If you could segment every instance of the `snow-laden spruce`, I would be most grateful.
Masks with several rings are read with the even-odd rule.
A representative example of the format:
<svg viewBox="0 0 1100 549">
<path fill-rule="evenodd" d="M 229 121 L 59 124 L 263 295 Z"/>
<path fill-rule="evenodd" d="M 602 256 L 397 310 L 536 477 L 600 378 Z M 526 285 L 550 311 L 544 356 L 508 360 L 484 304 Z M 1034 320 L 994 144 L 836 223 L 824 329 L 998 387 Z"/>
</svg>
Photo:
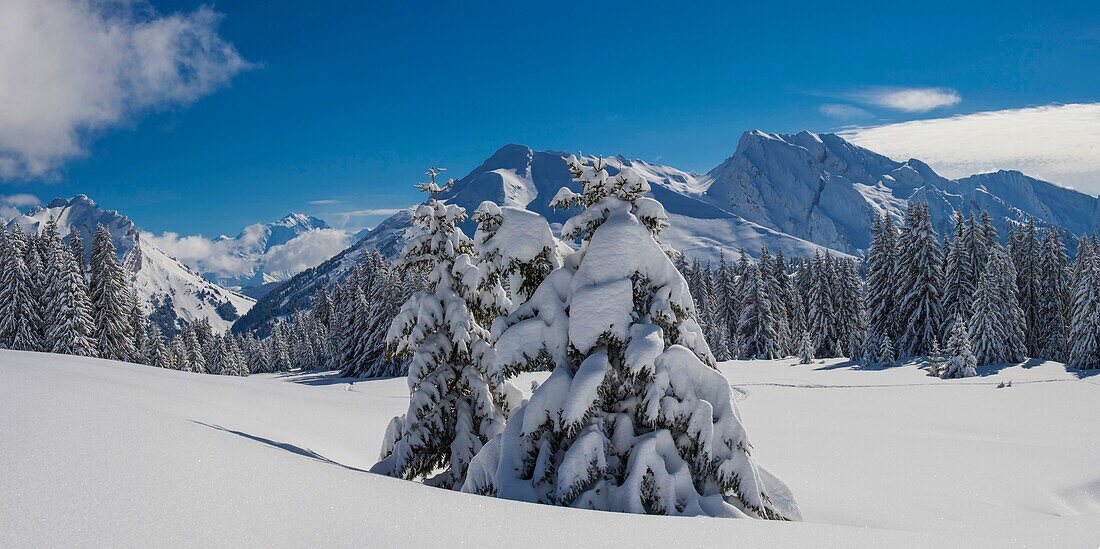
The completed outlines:
<svg viewBox="0 0 1100 549">
<path fill-rule="evenodd" d="M 554 371 L 511 416 L 504 432 L 490 441 L 471 463 L 463 491 L 523 501 L 612 511 L 676 515 L 747 516 L 775 519 L 799 519 L 799 512 L 787 487 L 756 464 L 727 381 L 714 367 L 714 360 L 699 327 L 689 289 L 656 236 L 668 223 L 662 205 L 647 196 L 648 183 L 627 167 L 612 177 L 600 161 L 585 165 L 574 157 L 566 159 L 576 181 L 584 187 L 579 195 L 565 188 L 554 198 L 557 206 L 582 208 L 562 226 L 563 238 L 581 240 L 579 250 L 566 258 L 564 266 L 550 274 L 527 302 L 498 324 L 502 329 L 495 348 L 498 367 L 550 360 Z"/>
<path fill-rule="evenodd" d="M 461 488 L 471 460 L 488 440 L 503 430 L 509 396 L 502 386 L 500 372 L 493 371 L 488 331 L 475 317 L 474 311 L 479 295 L 480 271 L 474 262 L 472 241 L 456 226 L 467 217 L 464 208 L 439 201 L 434 195 L 442 189 L 435 181 L 436 170 L 429 170 L 431 181 L 420 186 L 432 194 L 432 199 L 416 208 L 413 218 L 420 231 L 409 239 L 401 253 L 405 265 L 422 264 L 428 272 L 427 289 L 413 295 L 404 305 L 391 326 L 387 336 L 398 355 L 411 355 L 408 377 L 410 404 L 405 415 L 394 418 L 387 430 L 380 461 L 372 468 L 372 472 L 409 479 L 426 478 L 428 483 L 447 488 Z"/>
<path fill-rule="evenodd" d="M 960 311 L 952 323 L 952 328 L 945 355 L 945 360 L 939 373 L 940 377 L 945 379 L 954 378 L 972 377 L 976 375 L 977 360 L 971 350 L 969 333 L 965 318 Z"/>
<path fill-rule="evenodd" d="M 970 336 L 974 353 L 980 365 L 995 363 L 1014 363 L 1024 360 L 1026 352 L 1024 337 L 1024 317 L 1017 301 L 1014 268 L 1003 248 L 995 243 L 990 250 L 972 305 L 973 316 L 969 324 Z"/>
<path fill-rule="evenodd" d="M 106 228 L 100 225 L 94 235 L 92 248 L 90 297 L 93 307 L 94 333 L 98 346 L 98 357 L 123 361 L 133 361 L 138 354 L 134 344 L 134 336 L 130 316 L 134 303 L 134 298 L 129 280 L 129 274 L 118 261 L 111 234 Z"/>
<path fill-rule="evenodd" d="M 900 355 L 905 356 L 927 355 L 931 349 L 933 342 L 939 338 L 943 326 L 942 297 L 943 269 L 940 243 L 932 226 L 928 202 L 910 202 L 906 214 L 905 225 L 898 241 L 895 302 L 899 334 L 896 344 Z"/>
</svg>

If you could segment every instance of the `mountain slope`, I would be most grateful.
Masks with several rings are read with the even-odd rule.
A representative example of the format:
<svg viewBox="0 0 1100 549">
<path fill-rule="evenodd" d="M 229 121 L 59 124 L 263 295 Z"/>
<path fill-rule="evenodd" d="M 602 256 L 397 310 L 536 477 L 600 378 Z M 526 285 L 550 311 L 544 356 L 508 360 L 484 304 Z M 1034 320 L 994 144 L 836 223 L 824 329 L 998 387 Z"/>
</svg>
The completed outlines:
<svg viewBox="0 0 1100 549">
<path fill-rule="evenodd" d="M 848 142 L 834 134 L 802 133 L 786 135 L 754 131 L 743 134 L 733 155 L 700 179 L 707 200 L 752 222 L 847 253 L 857 253 L 868 248 L 873 217 L 888 212 L 900 219 L 909 200 L 920 199 L 929 201 L 934 225 L 941 234 L 951 230 L 954 211 L 965 214 L 987 210 L 1003 237 L 1011 224 L 1033 220 L 1041 226 L 1059 228 L 1067 238 L 1093 231 L 1097 225 L 1097 201 L 1094 197 L 1014 172 L 995 172 L 953 181 L 942 177 L 926 164 L 914 158 L 901 163 Z"/>
<path fill-rule="evenodd" d="M 77 233 L 85 244 L 86 261 L 90 256 L 92 236 L 100 223 L 110 231 L 120 259 L 129 271 L 134 274 L 134 284 L 140 301 L 150 316 L 167 331 L 172 332 L 180 321 L 189 322 L 204 318 L 209 320 L 216 330 L 225 330 L 241 315 L 252 307 L 254 300 L 226 289 L 205 279 L 145 239 L 131 220 L 117 211 L 102 209 L 85 195 L 78 195 L 70 199 L 56 199 L 44 207 L 36 207 L 27 213 L 10 220 L 9 227 L 18 222 L 28 234 L 35 234 L 51 216 L 56 218 L 61 236 L 67 241 L 70 233 Z"/>
</svg>

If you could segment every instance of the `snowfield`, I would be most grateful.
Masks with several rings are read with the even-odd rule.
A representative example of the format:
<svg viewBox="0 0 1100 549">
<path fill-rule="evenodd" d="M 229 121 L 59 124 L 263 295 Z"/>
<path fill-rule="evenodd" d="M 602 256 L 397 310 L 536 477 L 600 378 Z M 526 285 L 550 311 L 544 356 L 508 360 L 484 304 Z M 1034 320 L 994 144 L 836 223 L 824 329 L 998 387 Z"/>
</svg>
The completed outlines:
<svg viewBox="0 0 1100 549">
<path fill-rule="evenodd" d="M 722 363 L 722 370 L 740 395 L 738 404 L 757 458 L 794 490 L 806 522 L 654 517 L 546 507 L 445 491 L 364 472 L 374 463 L 387 421 L 407 408 L 405 379 L 348 382 L 327 374 L 238 378 L 184 373 L 102 360 L 0 350 L 0 546 L 429 546 L 625 546 L 648 547 L 751 546 L 1097 547 L 1100 532 L 1100 380 L 1053 363 L 979 369 L 979 378 L 940 381 L 912 364 L 884 370 L 862 369 L 834 360 L 796 367 L 793 360 Z M 546 374 L 522 377 L 523 388 Z"/>
</svg>

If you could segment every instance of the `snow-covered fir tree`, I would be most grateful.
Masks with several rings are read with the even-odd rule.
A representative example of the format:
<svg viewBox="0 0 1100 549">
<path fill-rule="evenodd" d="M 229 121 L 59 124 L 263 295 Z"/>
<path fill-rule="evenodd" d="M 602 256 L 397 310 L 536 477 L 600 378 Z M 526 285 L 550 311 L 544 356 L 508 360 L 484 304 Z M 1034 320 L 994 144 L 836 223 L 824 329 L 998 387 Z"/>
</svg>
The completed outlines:
<svg viewBox="0 0 1100 549">
<path fill-rule="evenodd" d="M 827 251 L 824 257 L 816 253 L 814 258 L 806 268 L 810 284 L 806 300 L 808 312 L 807 318 L 809 331 L 814 339 L 815 356 L 823 358 L 841 356 L 844 346 L 839 336 L 839 326 L 838 317 L 835 307 L 838 300 L 836 295 L 837 283 L 832 257 Z"/>
<path fill-rule="evenodd" d="M 1092 242 L 1083 240 L 1079 245 L 1073 271 L 1074 281 L 1072 303 L 1072 313 L 1069 340 L 1068 366 L 1080 369 L 1100 369 L 1100 258 L 1097 250 Z"/>
<path fill-rule="evenodd" d="M 206 358 L 203 352 L 202 344 L 199 340 L 198 333 L 194 325 L 190 325 L 182 333 L 184 352 L 184 358 L 181 369 L 185 371 L 196 373 L 207 373 L 207 368 Z"/>
<path fill-rule="evenodd" d="M 52 319 L 46 334 L 46 348 L 49 352 L 82 356 L 97 356 L 98 346 L 95 341 L 92 308 L 87 292 L 86 282 L 81 267 L 68 249 L 57 247 L 53 249 L 51 261 L 57 274 L 53 281 L 53 285 L 47 292 L 49 299 L 47 306 L 52 312 Z"/>
<path fill-rule="evenodd" d="M 133 299 L 127 273 L 118 261 L 115 248 L 109 231 L 100 224 L 93 238 L 91 266 L 90 298 L 92 305 L 95 339 L 98 344 L 98 357 L 124 361 L 132 360 L 138 354 L 134 344 L 133 329 L 131 318 Z"/>
<path fill-rule="evenodd" d="M 1062 362 L 1066 362 L 1067 337 L 1069 333 L 1070 289 L 1067 278 L 1068 272 L 1068 261 L 1066 249 L 1057 230 L 1046 230 L 1043 236 L 1041 246 L 1038 277 L 1038 311 L 1036 320 L 1038 357 Z"/>
<path fill-rule="evenodd" d="M 288 330 L 284 321 L 280 320 L 276 322 L 268 339 L 269 345 L 268 353 L 270 357 L 270 362 L 272 370 L 276 372 L 289 372 L 293 367 L 293 360 L 291 356 L 291 350 L 289 338 L 287 334 Z"/>
<path fill-rule="evenodd" d="M 872 226 L 872 238 L 867 258 L 867 317 L 869 337 L 877 343 L 884 336 L 896 337 L 897 333 L 896 311 L 893 298 L 897 292 L 896 264 L 897 232 L 890 214 L 883 214 L 882 218 L 877 218 Z"/>
<path fill-rule="evenodd" d="M 479 283 L 480 292 L 485 293 L 484 321 L 509 313 L 528 299 L 550 272 L 560 267 L 562 261 L 558 245 L 546 219 L 535 213 L 524 209 L 500 206 L 489 200 L 480 204 L 473 216 L 477 228 L 473 240 L 482 279 Z M 493 290 L 498 287 L 504 291 L 505 295 L 496 295 Z"/>
<path fill-rule="evenodd" d="M 740 299 L 742 306 L 738 327 L 739 341 L 741 345 L 739 356 L 743 359 L 774 359 L 785 355 L 781 351 L 778 323 L 767 285 L 761 276 L 768 264 L 762 262 L 755 265 L 750 265 L 742 276 L 741 288 L 743 292 Z"/>
<path fill-rule="evenodd" d="M 628 167 L 612 177 L 600 161 L 585 164 L 573 157 L 566 160 L 582 192 L 558 191 L 554 205 L 584 208 L 564 223 L 563 238 L 580 240 L 579 250 L 566 258 L 564 266 L 550 274 L 528 302 L 500 322 L 504 327 L 496 343 L 496 364 L 503 366 L 550 359 L 555 366 L 549 378 L 535 389 L 529 401 L 513 412 L 505 432 L 488 443 L 475 458 L 462 490 L 518 500 L 602 510 L 677 515 L 750 516 L 779 519 L 799 518 L 785 486 L 757 467 L 734 405 L 729 383 L 714 367 L 714 360 L 696 320 L 695 306 L 686 280 L 677 270 L 656 237 L 668 222 L 662 205 L 647 196 L 648 182 Z"/>
<path fill-rule="evenodd" d="M 838 331 L 838 341 L 846 345 L 845 352 L 851 359 L 856 361 L 860 359 L 861 350 L 866 333 L 864 303 L 864 290 L 855 261 L 849 258 L 845 258 L 836 262 L 838 281 L 838 286 L 834 290 L 837 297 L 837 303 L 835 307 Z"/>
<path fill-rule="evenodd" d="M 948 334 L 952 333 L 952 324 L 955 318 L 960 316 L 965 319 L 971 317 L 971 302 L 976 286 L 976 280 L 972 275 L 973 263 L 969 255 L 970 250 L 967 244 L 970 239 L 970 228 L 966 226 L 965 220 L 960 212 L 956 212 L 955 219 L 954 239 L 947 245 L 945 265 L 944 301 L 943 306 L 946 324 L 942 333 Z"/>
<path fill-rule="evenodd" d="M 911 201 L 907 210 L 904 230 L 898 241 L 897 268 L 897 282 L 895 297 L 900 334 L 897 341 L 897 348 L 901 354 L 909 356 L 926 355 L 931 349 L 933 341 L 938 340 L 943 326 L 942 299 L 943 270 L 941 247 L 933 227 L 927 202 Z"/>
<path fill-rule="evenodd" d="M 1032 219 L 1024 225 L 1009 232 L 1009 254 L 1016 273 L 1016 283 L 1017 299 L 1025 321 L 1024 336 L 1027 356 L 1039 356 L 1039 336 L 1042 329 L 1039 325 L 1040 293 L 1040 269 L 1041 251 L 1037 229 Z"/>
<path fill-rule="evenodd" d="M 171 360 L 168 349 L 161 330 L 155 322 L 147 322 L 146 334 L 143 340 L 142 354 L 145 359 L 145 364 L 155 367 L 164 368 L 170 367 Z"/>
<path fill-rule="evenodd" d="M 893 342 L 888 335 L 883 335 L 880 341 L 880 344 L 876 354 L 876 363 L 887 367 L 895 365 L 896 355 Z"/>
<path fill-rule="evenodd" d="M 35 293 L 34 273 L 30 272 L 26 259 L 28 240 L 19 224 L 15 224 L 10 232 L 5 231 L 1 234 L 0 249 L 0 346 L 8 349 L 31 351 L 39 350 L 42 345 L 41 335 L 42 323 Z"/>
<path fill-rule="evenodd" d="M 1023 335 L 1024 324 L 1023 315 L 1017 302 L 1014 269 L 1003 248 L 997 243 L 990 248 L 989 257 L 985 263 L 982 276 L 972 304 L 973 315 L 969 323 L 970 336 L 973 350 L 979 364 L 1002 363 L 1012 363 L 1022 361 L 1026 352 Z"/>
<path fill-rule="evenodd" d="M 803 308 L 800 297 L 792 282 L 783 253 L 780 249 L 771 263 L 771 282 L 774 286 L 773 296 L 782 301 L 790 336 L 787 345 L 789 350 L 793 353 L 799 343 L 800 336 L 806 329 L 806 323 Z"/>
<path fill-rule="evenodd" d="M 470 461 L 489 439 L 502 431 L 507 413 L 501 373 L 491 367 L 490 333 L 475 316 L 481 273 L 475 262 L 473 243 L 456 225 L 467 217 L 464 208 L 439 201 L 433 192 L 431 198 L 415 210 L 413 220 L 420 231 L 410 237 L 401 253 L 405 265 L 422 265 L 428 273 L 426 290 L 416 293 L 405 303 L 389 329 L 387 337 L 399 355 L 411 356 L 408 377 L 410 404 L 405 415 L 393 419 L 383 444 L 381 459 L 371 472 L 410 479 L 425 477 L 430 484 L 457 489 L 463 484 Z M 432 179 L 421 188 L 437 189 L 435 168 L 427 172 Z"/>
<path fill-rule="evenodd" d="M 779 356 L 786 356 L 794 352 L 794 336 L 791 331 L 790 316 L 784 296 L 781 281 L 787 278 L 785 273 L 777 273 L 775 261 L 767 247 L 763 246 L 758 264 L 760 275 L 765 285 L 768 301 L 771 306 L 776 328 L 776 346 Z M 710 333 L 706 333 L 708 343 L 717 340 L 710 337 Z"/>
<path fill-rule="evenodd" d="M 976 375 L 977 360 L 971 349 L 969 331 L 965 317 L 959 312 L 952 324 L 952 328 L 944 357 L 945 361 L 940 369 L 939 374 L 943 379 L 971 377 Z"/>
<path fill-rule="evenodd" d="M 798 350 L 799 364 L 811 364 L 815 360 L 813 343 L 809 333 L 810 332 L 803 331 L 800 340 Z"/>
<path fill-rule="evenodd" d="M 177 333 L 168 346 L 169 354 L 169 362 L 166 368 L 177 370 L 187 370 L 187 357 L 186 350 L 181 333 Z"/>
</svg>

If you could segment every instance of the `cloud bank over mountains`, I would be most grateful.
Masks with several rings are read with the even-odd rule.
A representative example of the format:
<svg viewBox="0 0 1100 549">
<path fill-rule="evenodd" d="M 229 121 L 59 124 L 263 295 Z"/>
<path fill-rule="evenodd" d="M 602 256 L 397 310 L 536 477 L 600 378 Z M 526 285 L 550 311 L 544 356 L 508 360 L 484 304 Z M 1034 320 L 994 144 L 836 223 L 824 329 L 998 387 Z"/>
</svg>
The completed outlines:
<svg viewBox="0 0 1100 549">
<path fill-rule="evenodd" d="M 1044 106 L 983 112 L 881 125 L 848 128 L 838 133 L 845 139 L 899 160 L 918 158 L 926 162 L 943 175 L 950 177 L 1000 170 L 1017 170 L 1032 176 L 1095 195 L 1100 193 L 1100 103 L 1086 103 Z"/>
<path fill-rule="evenodd" d="M 217 34 L 221 14 L 206 6 L 191 12 L 162 15 L 145 1 L 55 0 L 5 0 L 0 3 L 0 178 L 28 178 L 48 175 L 66 161 L 85 154 L 87 143 L 97 132 L 130 122 L 143 113 L 178 105 L 186 105 L 225 86 L 237 74 L 253 66 Z"/>
</svg>

